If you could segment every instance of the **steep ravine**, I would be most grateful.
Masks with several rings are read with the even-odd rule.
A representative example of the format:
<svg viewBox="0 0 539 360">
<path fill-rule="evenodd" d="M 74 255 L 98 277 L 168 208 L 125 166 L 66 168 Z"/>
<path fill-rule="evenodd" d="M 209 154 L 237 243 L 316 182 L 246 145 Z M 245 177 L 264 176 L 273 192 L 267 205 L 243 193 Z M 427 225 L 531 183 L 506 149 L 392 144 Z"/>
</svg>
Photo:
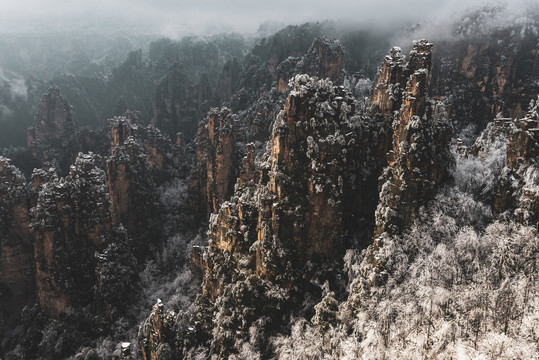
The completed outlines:
<svg viewBox="0 0 539 360">
<path fill-rule="evenodd" d="M 334 358 L 455 358 L 461 353 L 497 358 L 532 358 L 537 355 L 537 270 L 539 207 L 538 133 L 539 123 L 539 50 L 531 28 L 523 25 L 520 32 L 514 25 L 491 32 L 435 42 L 421 40 L 402 45 L 410 49 L 407 55 L 398 46 L 389 50 L 373 80 L 346 72 L 347 50 L 340 41 L 320 36 L 303 55 L 293 51 L 267 55 L 249 69 L 233 63 L 223 69 L 223 94 L 214 94 L 202 76 L 197 86 L 182 83 L 183 69 L 176 65 L 155 85 L 152 125 L 144 125 L 141 113 L 130 111 L 108 120 L 102 130 L 78 129 L 75 110 L 56 87 L 44 93 L 27 140 L 31 151 L 10 159 L 0 156 L 0 329 L 2 358 L 148 359 L 197 358 L 261 359 Z M 38 166 L 28 175 L 25 155 Z"/>
</svg>

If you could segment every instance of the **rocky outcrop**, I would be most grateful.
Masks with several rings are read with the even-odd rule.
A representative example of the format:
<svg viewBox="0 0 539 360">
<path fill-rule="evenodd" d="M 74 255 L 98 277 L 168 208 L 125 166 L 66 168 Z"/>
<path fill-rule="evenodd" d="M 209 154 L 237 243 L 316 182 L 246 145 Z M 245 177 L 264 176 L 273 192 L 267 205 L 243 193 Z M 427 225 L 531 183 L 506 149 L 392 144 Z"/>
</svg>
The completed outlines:
<svg viewBox="0 0 539 360">
<path fill-rule="evenodd" d="M 104 157 L 91 153 L 79 154 L 65 177 L 59 176 L 55 167 L 49 166 L 34 170 L 32 184 L 36 199 L 31 214 L 31 226 L 33 234 L 36 292 L 38 303 L 50 316 L 57 317 L 69 307 L 93 305 L 96 313 L 112 322 L 136 287 L 138 276 L 136 272 L 137 260 L 146 259 L 158 240 L 156 222 L 156 193 L 153 177 L 160 172 L 166 172 L 172 159 L 173 147 L 155 128 L 137 125 L 136 113 L 132 116 L 116 117 L 109 121 L 109 157 Z M 116 271 L 121 266 L 121 273 Z"/>
<path fill-rule="evenodd" d="M 139 342 L 142 358 L 148 360 L 154 360 L 173 359 L 175 354 L 170 345 L 174 346 L 174 342 L 176 335 L 173 331 L 176 314 L 174 312 L 166 310 L 160 299 L 156 304 L 153 306 L 151 314 L 139 329 Z"/>
<path fill-rule="evenodd" d="M 110 134 L 110 147 L 111 149 L 122 144 L 130 137 L 137 136 L 138 130 L 138 126 L 136 121 L 131 118 L 125 117 L 115 117 L 110 119 L 109 118 Z"/>
<path fill-rule="evenodd" d="M 206 272 L 207 262 L 205 258 L 206 254 L 207 248 L 202 246 L 194 246 L 191 251 L 190 255 L 190 259 L 189 261 L 191 273 L 196 280 L 202 281 Z"/>
<path fill-rule="evenodd" d="M 19 170 L 12 165 L 9 159 L 0 156 L 0 338 L 6 330 L 13 329 L 19 318 L 20 313 L 23 307 L 33 303 L 35 288 L 33 277 L 33 261 L 32 236 L 29 226 L 30 222 L 29 213 L 29 189 L 25 179 Z"/>
<path fill-rule="evenodd" d="M 168 138 L 152 125 L 146 126 L 141 125 L 140 121 L 141 114 L 134 112 L 127 112 L 123 115 L 109 119 L 110 139 L 110 150 L 125 143 L 130 136 L 136 139 L 143 145 L 146 156 L 146 161 L 150 169 L 156 173 L 157 177 L 161 175 L 173 165 L 176 155 L 179 155 L 182 145 L 180 141 L 175 147 Z"/>
<path fill-rule="evenodd" d="M 162 178 L 165 176 L 166 170 L 170 170 L 173 165 L 175 160 L 180 157 L 181 149 L 181 142 L 175 146 L 172 145 L 170 140 L 161 133 L 158 129 L 151 125 L 149 125 L 146 129 L 143 143 L 146 154 L 146 161 L 150 169 L 159 175 L 156 176 Z"/>
<path fill-rule="evenodd" d="M 201 339 L 196 339 L 196 333 L 195 328 L 190 325 L 186 314 L 181 310 L 177 312 L 167 310 L 162 302 L 158 299 L 149 316 L 142 324 L 139 328 L 138 335 L 138 349 L 137 358 L 149 360 L 157 360 L 185 358 L 188 356 L 182 351 L 186 348 L 189 349 Z"/>
<path fill-rule="evenodd" d="M 325 80 L 318 81 L 302 74 L 292 81 L 293 89 L 284 108 L 274 124 L 271 141 L 266 160 L 258 164 L 259 182 L 247 178 L 246 173 L 254 173 L 249 156 L 244 159 L 244 177 L 240 181 L 235 196 L 221 206 L 218 214 L 213 216 L 210 222 L 210 244 L 208 262 L 209 271 L 206 288 L 212 299 L 221 287 L 215 284 L 224 281 L 211 269 L 223 259 L 233 256 L 229 260 L 238 267 L 252 269 L 262 278 L 273 278 L 284 272 L 287 267 L 297 268 L 302 266 L 308 261 L 317 261 L 322 258 L 338 259 L 343 253 L 346 240 L 344 226 L 347 218 L 356 215 L 347 211 L 360 195 L 351 189 L 357 189 L 362 179 L 348 175 L 362 163 L 359 148 L 361 132 L 360 118 L 355 117 L 355 104 L 344 91 Z"/>
<path fill-rule="evenodd" d="M 376 237 L 387 231 L 393 233 L 409 224 L 420 206 L 433 195 L 437 186 L 447 180 L 452 163 L 449 147 L 451 136 L 451 127 L 446 118 L 445 110 L 442 104 L 429 101 L 428 96 L 432 44 L 423 40 L 415 43 L 404 72 L 406 84 L 402 89 L 402 97 L 399 111 L 395 113 L 393 123 L 392 148 L 387 155 L 388 167 L 384 170 L 380 183 L 380 199 L 376 212 Z M 392 110 L 397 102 L 381 92 L 403 85 L 389 82 L 394 74 L 398 74 L 402 66 L 398 52 L 393 49 L 391 57 L 385 60 L 381 73 L 387 80 L 378 80 L 374 95 L 380 109 Z"/>
<path fill-rule="evenodd" d="M 246 156 L 242 160 L 242 165 L 239 176 L 238 181 L 238 186 L 242 188 L 248 186 L 252 186 L 258 183 L 259 178 L 259 174 L 256 170 L 255 161 L 256 157 L 255 150 L 255 146 L 252 142 L 246 145 Z"/>
<path fill-rule="evenodd" d="M 173 138 L 177 132 L 182 132 L 189 138 L 196 133 L 196 127 L 198 122 L 210 108 L 212 95 L 212 91 L 207 77 L 201 76 L 198 82 L 193 82 L 183 70 L 181 65 L 176 63 L 171 68 L 169 72 L 158 84 L 152 101 L 152 110 L 151 123 L 170 137 Z"/>
<path fill-rule="evenodd" d="M 537 159 L 539 155 L 539 144 L 537 136 L 537 132 L 539 127 L 539 104 L 532 100 L 528 114 L 523 118 L 516 121 L 516 128 L 511 135 L 507 151 L 507 166 L 512 170 L 516 170 L 520 165 Z"/>
<path fill-rule="evenodd" d="M 368 195 L 360 190 L 365 181 L 365 173 L 369 172 L 368 151 L 363 149 L 363 139 L 368 137 L 368 119 L 356 115 L 355 102 L 341 87 L 335 87 L 329 80 L 320 80 L 299 74 L 291 82 L 292 90 L 273 127 L 271 140 L 266 154 L 254 162 L 255 172 L 250 151 L 244 159 L 244 167 L 234 195 L 210 220 L 210 240 L 207 252 L 207 269 L 203 284 L 203 290 L 210 303 L 219 302 L 229 295 L 223 295 L 237 286 L 254 293 L 277 286 L 275 293 L 289 294 L 278 300 L 265 295 L 254 308 L 260 306 L 265 314 L 276 310 L 294 290 L 293 283 L 306 275 L 299 275 L 307 264 L 325 266 L 333 261 L 340 262 L 349 240 L 347 231 L 352 222 L 360 220 L 361 214 L 356 206 Z M 217 350 L 228 347 L 224 339 L 218 336 L 213 339 Z M 254 174 L 254 178 L 246 174 Z"/>
<path fill-rule="evenodd" d="M 215 117 L 215 111 L 210 112 L 207 123 L 200 124 L 196 142 L 196 170 L 192 173 L 190 186 L 191 190 L 193 207 L 202 219 L 207 219 L 212 212 L 217 212 L 221 203 L 230 197 L 239 169 L 243 166 L 240 162 L 242 152 L 246 153 L 244 145 L 251 142 L 255 143 L 250 156 L 254 157 L 256 151 L 260 152 L 262 145 L 271 135 L 271 127 L 284 101 L 280 99 L 280 94 L 288 91 L 288 83 L 290 78 L 299 73 L 303 73 L 323 79 L 328 78 L 337 84 L 341 84 L 344 79 L 343 61 L 344 57 L 344 50 L 340 42 L 323 37 L 315 40 L 306 54 L 300 58 L 289 57 L 279 64 L 268 65 L 276 78 L 276 94 L 272 91 L 262 93 L 259 99 L 252 104 L 247 110 L 236 116 L 239 126 L 234 126 L 232 130 L 223 135 L 219 135 L 222 139 L 213 140 L 213 135 L 209 135 L 215 126 L 221 127 L 218 121 L 212 122 Z M 231 137 L 232 141 L 240 145 L 228 154 L 226 144 L 220 156 L 215 153 L 216 145 L 218 149 L 229 140 L 224 137 Z M 224 161 L 229 164 L 224 167 Z M 217 130 L 218 135 L 223 131 Z"/>
<path fill-rule="evenodd" d="M 315 39 L 315 40 L 305 55 L 297 65 L 298 73 L 303 73 L 320 79 L 324 79 L 328 78 L 332 81 L 334 85 L 341 85 L 344 79 L 344 48 L 338 40 L 334 40 L 323 37 Z"/>
<path fill-rule="evenodd" d="M 215 109 L 209 112 L 207 120 L 200 123 L 195 145 L 195 168 L 192 172 L 189 184 L 192 208 L 200 215 L 201 219 L 208 219 L 210 214 L 218 211 L 222 203 L 229 198 L 233 191 L 233 187 L 237 176 L 236 163 L 237 154 L 236 143 L 236 116 L 227 108 Z"/>
<path fill-rule="evenodd" d="M 379 158 L 383 157 L 386 153 L 392 149 L 394 135 L 393 122 L 396 120 L 397 114 L 401 109 L 404 97 L 403 96 L 407 87 L 407 83 L 416 70 L 425 69 L 430 77 L 431 65 L 431 49 L 432 45 L 426 41 L 415 42 L 407 63 L 400 47 L 394 47 L 390 50 L 390 54 L 386 56 L 378 72 L 378 76 L 375 83 L 371 101 L 383 119 L 384 129 L 380 139 L 378 153 Z"/>
<path fill-rule="evenodd" d="M 34 171 L 33 182 L 38 193 L 36 205 L 32 209 L 31 226 L 34 236 L 34 251 L 37 297 L 40 306 L 53 316 L 58 316 L 70 306 L 90 304 L 93 298 L 93 285 L 96 281 L 95 274 L 96 260 L 93 253 L 103 248 L 103 236 L 112 230 L 112 221 L 109 193 L 106 184 L 104 171 L 100 169 L 104 161 L 98 156 L 90 153 L 86 155 L 80 154 L 66 178 L 59 178 L 53 169 Z"/>
</svg>

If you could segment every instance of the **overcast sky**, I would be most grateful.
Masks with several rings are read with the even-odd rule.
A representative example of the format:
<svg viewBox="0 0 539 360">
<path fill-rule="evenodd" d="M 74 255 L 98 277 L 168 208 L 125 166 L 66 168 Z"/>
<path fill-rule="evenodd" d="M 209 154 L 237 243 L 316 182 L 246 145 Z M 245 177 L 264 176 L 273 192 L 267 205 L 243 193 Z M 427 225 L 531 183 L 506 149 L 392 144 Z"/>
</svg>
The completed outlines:
<svg viewBox="0 0 539 360">
<path fill-rule="evenodd" d="M 58 26 L 64 23 L 61 19 L 72 25 L 70 19 L 75 19 L 80 26 L 85 26 L 97 19 L 104 21 L 138 25 L 164 34 L 179 31 L 193 32 L 197 33 L 209 30 L 221 30 L 245 32 L 255 32 L 261 23 L 269 21 L 287 24 L 295 24 L 315 20 L 348 20 L 360 22 L 369 21 L 384 23 L 405 19 L 418 22 L 426 18 L 443 17 L 454 12 L 463 10 L 473 5 L 506 2 L 509 7 L 517 7 L 523 3 L 538 4 L 539 0 L 360 0 L 267 0 L 263 1 L 251 0 L 194 0 L 190 1 L 174 0 L 0 0 L 0 19 L 5 25 L 9 20 L 11 28 L 18 27 L 22 28 L 32 26 L 37 19 L 55 18 L 54 24 Z"/>
</svg>

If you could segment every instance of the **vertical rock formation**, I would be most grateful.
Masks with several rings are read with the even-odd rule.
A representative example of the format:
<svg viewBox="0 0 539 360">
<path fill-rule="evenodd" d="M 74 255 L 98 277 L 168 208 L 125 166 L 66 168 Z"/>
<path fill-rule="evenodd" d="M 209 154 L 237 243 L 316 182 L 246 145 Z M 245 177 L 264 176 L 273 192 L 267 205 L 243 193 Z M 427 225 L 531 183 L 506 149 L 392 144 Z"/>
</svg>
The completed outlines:
<svg viewBox="0 0 539 360">
<path fill-rule="evenodd" d="M 121 224 L 126 228 L 129 235 L 133 237 L 135 242 L 135 254 L 139 260 L 147 256 L 149 250 L 156 241 L 157 227 L 156 218 L 157 214 L 155 185 L 152 176 L 151 165 L 158 169 L 162 166 L 163 155 L 158 151 L 156 146 L 149 139 L 145 148 L 139 133 L 145 132 L 124 117 L 110 119 L 111 133 L 111 143 L 110 156 L 106 161 L 107 182 L 111 203 L 113 223 L 117 226 Z M 150 149 L 150 152 L 146 152 L 146 148 Z"/>
<path fill-rule="evenodd" d="M 407 83 L 402 89 L 402 96 L 399 112 L 395 112 L 393 123 L 392 147 L 387 156 L 389 166 L 385 169 L 380 182 L 380 200 L 376 212 L 376 225 L 375 238 L 386 231 L 393 232 L 409 224 L 419 207 L 432 196 L 437 186 L 448 178 L 452 162 L 449 150 L 449 144 L 451 136 L 451 127 L 446 118 L 445 110 L 441 103 L 433 103 L 428 100 L 428 95 L 432 44 L 424 40 L 415 43 L 403 75 Z M 398 52 L 393 49 L 391 58 L 386 58 L 380 74 L 385 80 L 378 79 L 373 98 L 380 109 L 392 110 L 398 102 L 382 92 L 403 85 L 388 82 L 393 78 L 393 74 L 399 74 L 402 62 Z M 394 82 L 403 80 L 396 77 Z"/>
<path fill-rule="evenodd" d="M 304 288 L 299 283 L 307 275 L 303 272 L 308 263 L 322 266 L 341 261 L 349 240 L 346 228 L 361 215 L 355 205 L 368 195 L 360 190 L 369 171 L 368 152 L 363 150 L 363 138 L 369 138 L 367 123 L 371 120 L 356 115 L 356 103 L 343 88 L 333 86 L 330 81 L 311 78 L 306 75 L 298 75 L 291 82 L 292 89 L 285 106 L 275 122 L 267 153 L 253 164 L 253 153 L 249 151 L 243 161 L 244 166 L 233 197 L 222 205 L 218 213 L 212 216 L 210 222 L 210 240 L 206 258 L 206 273 L 203 284 L 203 291 L 210 304 L 215 303 L 223 311 L 229 306 L 220 303 L 231 296 L 236 305 L 252 309 L 253 314 L 243 318 L 228 314 L 233 328 L 243 332 L 255 318 L 254 314 L 270 314 L 281 306 L 294 293 L 301 299 Z M 212 346 L 217 351 L 229 351 L 227 325 L 221 334 L 213 337 Z M 255 305 L 245 300 L 252 296 L 259 300 Z M 235 292 L 239 286 L 246 296 L 239 296 Z M 282 294 L 275 298 L 268 294 Z"/>
<path fill-rule="evenodd" d="M 539 127 L 539 96 L 536 101 L 532 100 L 529 111 L 525 117 L 516 121 L 516 128 L 510 137 L 507 152 L 507 165 L 511 170 L 515 170 L 521 165 L 531 161 L 535 161 L 539 155 L 539 144 L 537 136 L 537 130 Z"/>
<path fill-rule="evenodd" d="M 379 111 L 383 119 L 384 128 L 379 145 L 379 156 L 384 156 L 386 152 L 390 151 L 392 147 L 394 129 L 392 127 L 398 113 L 401 108 L 407 86 L 410 76 L 412 76 L 416 70 L 425 69 L 430 77 L 431 65 L 431 49 L 432 45 L 426 41 L 414 42 L 414 46 L 410 54 L 410 58 L 407 63 L 400 47 L 393 47 L 390 51 L 390 55 L 386 56 L 379 70 L 377 80 L 376 80 L 371 100 L 373 105 L 375 105 L 375 110 Z"/>
<path fill-rule="evenodd" d="M 163 135 L 160 130 L 151 125 L 149 125 L 145 130 L 143 143 L 146 154 L 146 160 L 150 169 L 155 172 L 157 176 L 162 178 L 176 157 L 179 156 L 179 152 L 181 148 L 181 142 L 175 147 L 173 147 L 169 139 L 164 136 Z M 160 182 L 161 179 L 155 179 Z"/>
<path fill-rule="evenodd" d="M 155 126 L 171 137 L 174 137 L 176 133 L 181 132 L 190 137 L 195 134 L 198 121 L 202 118 L 204 113 L 210 108 L 210 104 L 209 100 L 212 96 L 212 91 L 208 80 L 206 76 L 201 76 L 197 83 L 190 80 L 188 76 L 182 68 L 181 65 L 176 63 L 171 68 L 169 72 L 158 84 L 152 102 L 152 109 L 151 124 Z"/>
<path fill-rule="evenodd" d="M 198 341 L 209 338 L 213 352 L 226 357 L 233 348 L 234 340 L 246 336 L 252 323 L 262 316 L 270 316 L 276 327 L 286 313 L 286 303 L 294 296 L 301 302 L 309 285 L 309 267 L 321 268 L 340 263 L 350 240 L 348 231 L 363 215 L 362 205 L 370 195 L 363 188 L 374 167 L 370 159 L 376 144 L 368 144 L 372 138 L 372 119 L 356 114 L 356 101 L 341 87 L 334 86 L 330 80 L 318 80 L 305 75 L 298 75 L 290 83 L 292 88 L 285 106 L 275 121 L 266 154 L 255 158 L 255 145 L 248 144 L 234 193 L 230 200 L 223 202 L 216 214 L 211 215 L 209 227 L 209 245 L 207 249 L 198 248 L 192 255 L 192 267 L 197 274 L 204 270 L 203 296 L 198 303 L 193 330 Z M 162 344 L 151 337 L 151 330 L 139 333 L 146 359 L 152 358 L 148 353 Z M 154 332 L 164 334 L 172 330 L 166 328 Z M 241 314 L 230 310 L 234 308 L 245 309 Z M 214 306 L 219 315 L 209 315 Z M 149 318 L 150 324 L 160 323 Z"/>
<path fill-rule="evenodd" d="M 251 186 L 258 183 L 258 174 L 256 170 L 255 163 L 255 156 L 256 158 L 255 150 L 255 146 L 252 142 L 246 145 L 246 156 L 242 160 L 242 165 L 239 176 L 238 181 L 238 186 L 242 188 L 250 185 Z"/>
<path fill-rule="evenodd" d="M 78 128 L 75 110 L 61 94 L 57 87 L 51 87 L 41 98 L 38 109 L 34 119 L 34 125 L 28 129 L 27 143 L 37 163 L 33 166 L 40 167 L 44 165 L 55 167 L 59 174 L 66 175 L 80 152 L 86 153 L 91 152 L 105 157 L 108 148 L 106 139 L 108 135 L 104 129 L 96 130 L 85 128 Z"/>
<path fill-rule="evenodd" d="M 32 219 L 31 226 L 34 236 L 34 250 L 37 296 L 40 306 L 53 316 L 57 316 L 66 310 L 68 306 L 87 305 L 93 301 L 93 285 L 96 281 L 95 276 L 96 259 L 93 254 L 103 247 L 103 236 L 111 231 L 112 223 L 109 195 L 105 180 L 105 173 L 100 168 L 103 161 L 99 156 L 91 154 L 80 154 L 66 178 L 58 178 L 52 169 L 47 173 L 36 171 L 33 180 L 38 193 L 36 205 L 32 210 Z"/>
<path fill-rule="evenodd" d="M 190 185 L 192 204 L 195 210 L 202 219 L 207 219 L 212 212 L 217 212 L 221 203 L 230 197 L 239 169 L 242 165 L 240 156 L 235 153 L 242 153 L 240 145 L 239 150 L 226 144 L 231 141 L 243 145 L 249 142 L 255 142 L 259 148 L 271 135 L 271 126 L 282 106 L 279 94 L 288 91 L 288 83 L 291 77 L 298 73 L 303 73 L 320 78 L 329 78 L 337 84 L 342 84 L 344 77 L 343 63 L 344 57 L 344 50 L 340 42 L 323 37 L 315 40 L 308 51 L 303 57 L 286 59 L 280 65 L 275 64 L 271 66 L 276 79 L 276 95 L 273 91 L 264 93 L 253 105 L 236 118 L 240 126 L 233 126 L 231 131 L 224 132 L 225 128 L 220 123 L 220 118 L 231 115 L 224 114 L 217 116 L 215 111 L 210 112 L 207 123 L 199 126 L 199 130 L 196 141 L 196 170 L 192 173 Z M 234 121 L 230 120 L 227 126 L 231 127 Z M 255 149 L 250 153 L 254 156 Z M 219 135 L 214 136 L 214 132 Z"/>
<path fill-rule="evenodd" d="M 227 200 L 233 192 L 233 187 L 237 177 L 236 164 L 237 154 L 235 132 L 236 128 L 235 117 L 228 108 L 214 109 L 210 111 L 206 122 L 200 122 L 195 145 L 196 152 L 195 159 L 195 168 L 192 172 L 190 182 L 190 190 L 192 206 L 202 219 L 208 219 L 210 214 L 218 211 L 223 201 Z"/>
<path fill-rule="evenodd" d="M 136 123 L 136 116 L 114 118 L 110 120 L 110 156 L 105 158 L 93 153 L 85 154 L 79 153 L 67 176 L 59 177 L 54 167 L 33 171 L 32 183 L 36 196 L 30 223 L 33 233 L 36 291 L 37 299 L 41 307 L 52 316 L 58 316 L 71 306 L 84 306 L 93 304 L 98 314 L 112 321 L 135 287 L 137 261 L 132 253 L 139 259 L 147 258 L 150 249 L 157 242 L 156 217 L 156 191 L 152 176 L 165 171 L 170 160 L 172 145 L 153 127 L 139 127 Z M 124 269 L 120 274 L 116 273 L 115 265 Z"/>
<path fill-rule="evenodd" d="M 338 40 L 333 40 L 325 37 L 321 37 L 314 40 L 314 41 L 310 48 L 297 65 L 297 73 L 303 73 L 321 79 L 329 78 L 335 85 L 341 85 L 344 79 L 344 48 Z"/>
<path fill-rule="evenodd" d="M 306 54 L 300 58 L 290 57 L 281 62 L 276 69 L 276 89 L 277 93 L 282 93 L 288 91 L 288 81 L 296 74 L 305 74 L 322 79 L 328 78 L 336 85 L 342 85 L 344 78 L 344 50 L 341 44 L 338 40 L 333 40 L 325 37 L 321 37 L 314 40 Z"/>
<path fill-rule="evenodd" d="M 393 47 L 390 51 L 390 55 L 386 55 L 382 64 L 378 72 L 378 77 L 375 83 L 371 101 L 374 106 L 374 111 L 379 113 L 382 130 L 380 137 L 377 159 L 382 159 L 381 163 L 385 164 L 384 158 L 386 153 L 392 148 L 393 130 L 392 125 L 396 115 L 400 108 L 402 103 L 402 95 L 407 79 L 406 75 L 408 71 L 405 58 L 400 47 Z"/>
<path fill-rule="evenodd" d="M 174 312 L 166 310 L 160 299 L 153 307 L 150 315 L 140 328 L 139 333 L 139 339 L 142 358 L 146 360 L 153 360 L 170 359 L 174 358 L 174 352 L 170 344 L 175 345 L 176 333 L 172 330 L 175 328 L 174 323 L 176 316 Z"/>
<path fill-rule="evenodd" d="M 455 40 L 440 42 L 433 53 L 434 61 L 437 65 L 433 70 L 430 88 L 432 96 L 443 96 L 450 99 L 448 110 L 451 119 L 463 127 L 471 123 L 476 125 L 481 130 L 500 113 L 503 117 L 520 118 L 524 116 L 529 102 L 537 93 L 539 89 L 537 83 L 539 76 L 539 46 L 533 27 L 513 25 L 484 34 L 474 34 L 474 30 L 464 29 L 455 29 L 461 33 L 470 34 Z M 481 23 L 465 22 L 465 26 L 481 26 Z"/>
<path fill-rule="evenodd" d="M 224 66 L 218 82 L 217 86 L 215 90 L 215 94 L 219 101 L 219 103 L 223 103 L 229 101 L 236 90 L 239 86 L 241 78 L 241 73 L 242 69 L 240 64 L 235 56 L 233 59 L 228 61 Z"/>
<path fill-rule="evenodd" d="M 257 273 L 261 274 L 270 273 L 276 275 L 273 262 L 278 256 L 269 248 L 276 238 L 282 242 L 294 266 L 300 266 L 311 260 L 322 258 L 338 259 L 343 254 L 345 243 L 345 217 L 354 215 L 347 212 L 350 203 L 356 201 L 357 193 L 352 191 L 362 179 L 356 183 L 350 173 L 354 173 L 361 159 L 358 149 L 362 134 L 359 116 L 355 116 L 355 104 L 342 88 L 335 87 L 327 80 L 316 81 L 302 74 L 291 81 L 292 89 L 284 109 L 278 117 L 273 127 L 268 167 L 267 200 L 263 202 L 258 221 Z"/>
<path fill-rule="evenodd" d="M 499 213 L 511 209 L 518 220 L 526 224 L 539 225 L 539 167 L 537 162 L 539 158 L 539 97 L 536 101 L 532 100 L 528 113 L 524 118 L 515 121 L 507 149 L 507 166 L 503 171 L 500 177 L 494 207 Z"/>
<path fill-rule="evenodd" d="M 111 149 L 122 144 L 131 136 L 136 136 L 138 130 L 138 126 L 135 121 L 131 118 L 125 117 L 116 117 L 109 119 L 110 133 L 110 147 Z"/>
<path fill-rule="evenodd" d="M 0 156 L 0 338 L 5 331 L 13 328 L 17 321 L 23 306 L 33 303 L 35 290 L 33 278 L 33 261 L 32 236 L 29 226 L 30 222 L 29 213 L 29 190 L 26 181 L 20 171 L 12 165 L 9 159 Z"/>
<path fill-rule="evenodd" d="M 406 80 L 406 64 L 404 55 L 399 47 L 393 47 L 390 52 L 385 58 L 378 73 L 378 77 L 375 85 L 372 97 L 372 103 L 376 105 L 381 113 L 387 116 L 393 115 L 393 111 L 399 111 L 402 100 L 402 91 Z"/>
<path fill-rule="evenodd" d="M 55 148 L 66 147 L 77 126 L 77 123 L 74 109 L 60 93 L 58 88 L 52 86 L 43 96 L 39 104 L 39 108 L 34 120 L 34 126 L 28 130 L 28 146 L 35 149 L 42 146 L 46 147 L 49 146 Z"/>
</svg>

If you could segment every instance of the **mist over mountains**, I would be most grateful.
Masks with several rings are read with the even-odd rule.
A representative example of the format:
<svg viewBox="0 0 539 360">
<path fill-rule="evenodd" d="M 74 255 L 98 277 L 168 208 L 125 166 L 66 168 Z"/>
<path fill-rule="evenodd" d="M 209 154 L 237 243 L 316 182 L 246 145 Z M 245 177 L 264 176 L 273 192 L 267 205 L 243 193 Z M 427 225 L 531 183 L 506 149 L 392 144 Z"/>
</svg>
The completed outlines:
<svg viewBox="0 0 539 360">
<path fill-rule="evenodd" d="M 533 359 L 539 357 L 539 287 L 537 276 L 539 253 L 539 2 L 535 1 L 469 1 L 287 2 L 205 1 L 182 4 L 165 1 L 31 2 L 0 4 L 0 333 L 0 359 L 401 359 Z"/>
</svg>

